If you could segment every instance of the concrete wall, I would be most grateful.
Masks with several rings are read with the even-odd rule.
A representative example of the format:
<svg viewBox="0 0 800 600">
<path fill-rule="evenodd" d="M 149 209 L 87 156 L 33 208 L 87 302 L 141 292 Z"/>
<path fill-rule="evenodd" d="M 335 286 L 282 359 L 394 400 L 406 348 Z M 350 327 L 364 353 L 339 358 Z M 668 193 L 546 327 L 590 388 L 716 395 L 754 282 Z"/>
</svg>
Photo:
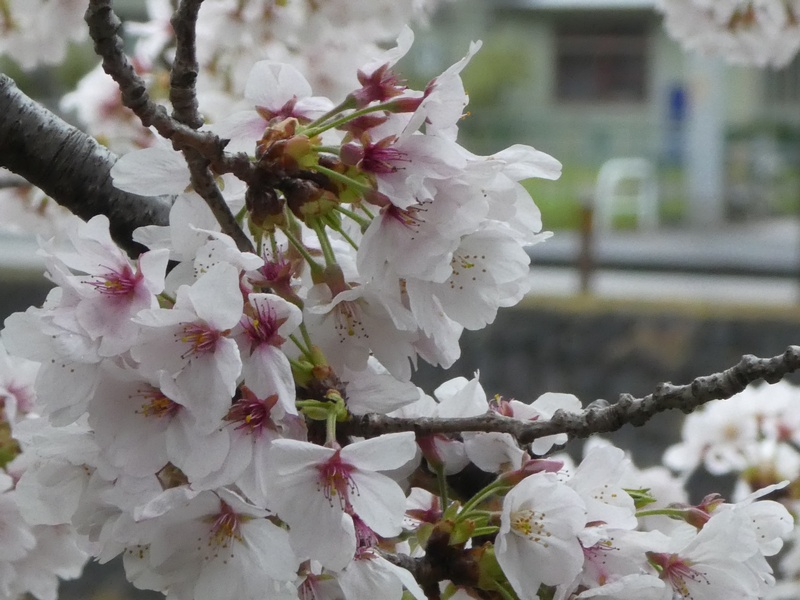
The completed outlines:
<svg viewBox="0 0 800 600">
<path fill-rule="evenodd" d="M 763 357 L 781 354 L 788 345 L 800 343 L 800 309 L 773 310 L 746 308 L 722 308 L 705 305 L 661 305 L 574 299 L 536 299 L 525 307 L 501 311 L 494 325 L 480 332 L 467 332 L 463 337 L 463 358 L 447 374 L 427 368 L 419 372 L 419 379 L 431 386 L 457 374 L 469 377 L 478 369 L 487 395 L 497 393 L 530 402 L 546 391 L 574 393 L 586 404 L 600 397 L 614 402 L 621 393 L 630 393 L 638 397 L 649 394 L 659 382 L 687 383 L 696 377 L 720 371 L 736 364 L 744 353 Z M 655 418 L 643 428 L 628 427 L 610 436 L 617 443 L 634 451 L 641 465 L 657 463 L 665 447 L 677 439 L 682 413 L 670 412 Z"/>
</svg>

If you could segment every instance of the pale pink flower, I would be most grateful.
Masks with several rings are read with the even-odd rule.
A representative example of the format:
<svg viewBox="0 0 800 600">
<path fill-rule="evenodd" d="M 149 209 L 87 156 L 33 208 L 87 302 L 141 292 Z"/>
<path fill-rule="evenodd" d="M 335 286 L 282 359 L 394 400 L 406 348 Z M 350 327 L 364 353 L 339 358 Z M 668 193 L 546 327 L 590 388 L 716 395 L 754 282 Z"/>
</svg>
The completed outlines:
<svg viewBox="0 0 800 600">
<path fill-rule="evenodd" d="M 583 551 L 577 536 L 586 523 L 586 510 L 582 499 L 570 488 L 559 482 L 553 473 L 538 473 L 525 478 L 504 497 L 500 529 L 495 544 L 495 551 L 498 562 L 515 591 L 522 600 L 537 600 L 540 585 L 558 585 L 571 582 L 580 571 L 584 563 Z"/>
<path fill-rule="evenodd" d="M 293 66 L 272 61 L 261 61 L 254 64 L 247 79 L 244 95 L 253 108 L 249 110 L 238 112 L 214 125 L 213 130 L 223 138 L 230 139 L 227 150 L 233 152 L 247 152 L 254 155 L 256 143 L 262 136 L 269 123 L 293 117 L 306 122 L 322 115 L 334 106 L 328 98 L 312 96 L 311 86 L 300 72 Z"/>
<path fill-rule="evenodd" d="M 287 532 L 270 521 L 268 512 L 248 504 L 235 494 L 224 489 L 194 493 L 182 488 L 173 488 L 144 506 L 137 514 L 137 519 L 144 523 L 153 522 L 158 526 L 149 528 L 149 543 L 139 565 L 143 572 L 153 571 L 153 582 L 167 583 L 170 597 L 198 600 L 236 600 L 266 597 L 280 599 L 297 597 L 293 583 L 299 563 L 290 545 Z M 147 580 L 141 575 L 137 581 L 141 584 Z M 135 562 L 129 557 L 128 564 Z"/>
<path fill-rule="evenodd" d="M 369 528 L 382 537 L 396 536 L 401 532 L 406 497 L 396 482 L 380 472 L 398 469 L 414 458 L 417 449 L 412 432 L 385 435 L 353 443 L 338 450 L 294 440 L 275 440 L 267 460 L 269 477 L 272 487 L 268 507 L 289 525 L 292 543 L 299 555 L 317 560 L 325 567 L 335 570 L 343 569 L 353 559 L 356 549 L 356 534 L 352 515 L 357 515 Z"/>
<path fill-rule="evenodd" d="M 294 305 L 274 294 L 261 294 L 251 293 L 235 335 L 243 359 L 242 375 L 249 389 L 258 396 L 263 398 L 276 393 L 284 411 L 289 414 L 297 414 L 295 403 L 295 384 L 288 358 L 280 348 L 302 321 L 302 311 Z"/>
<path fill-rule="evenodd" d="M 153 309 L 141 311 L 135 320 L 143 329 L 139 343 L 130 351 L 144 373 L 154 375 L 163 369 L 174 377 L 180 394 L 175 400 L 189 409 L 202 427 L 216 428 L 229 409 L 241 369 L 242 363 L 236 343 L 229 335 L 242 316 L 243 299 L 239 287 L 239 271 L 231 265 L 222 263 L 213 267 L 192 285 L 179 287 L 175 306 L 170 309 Z"/>
</svg>

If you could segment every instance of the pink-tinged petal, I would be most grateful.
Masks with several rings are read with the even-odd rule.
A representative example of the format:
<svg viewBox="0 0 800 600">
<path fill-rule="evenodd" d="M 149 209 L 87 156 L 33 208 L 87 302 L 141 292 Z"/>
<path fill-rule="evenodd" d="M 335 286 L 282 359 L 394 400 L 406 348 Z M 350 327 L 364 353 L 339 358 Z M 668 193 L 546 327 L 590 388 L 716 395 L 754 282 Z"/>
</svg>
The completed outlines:
<svg viewBox="0 0 800 600">
<path fill-rule="evenodd" d="M 245 382 L 257 397 L 264 398 L 277 393 L 281 405 L 287 414 L 297 414 L 295 384 L 288 359 L 281 350 L 269 345 L 260 345 L 243 364 L 242 372 Z"/>
<path fill-rule="evenodd" d="M 214 352 L 194 355 L 176 378 L 179 394 L 176 400 L 188 408 L 197 420 L 199 427 L 208 430 L 219 426 L 223 418 L 229 410 L 236 387 L 236 382 L 241 370 L 241 359 L 235 342 L 226 338 L 219 338 L 216 343 Z"/>
<path fill-rule="evenodd" d="M 290 536 L 293 546 L 301 557 L 307 557 L 318 561 L 326 568 L 336 571 L 343 569 L 352 561 L 356 550 L 356 537 L 352 518 L 337 508 L 330 507 L 326 498 L 321 494 L 315 494 L 311 502 L 306 505 L 310 510 L 303 514 L 296 515 L 290 521 Z"/>
<path fill-rule="evenodd" d="M 190 174 L 183 156 L 178 152 L 163 146 L 156 146 L 129 153 L 121 157 L 110 170 L 114 185 L 117 189 L 143 195 L 179 194 L 184 192 L 190 184 Z"/>
<path fill-rule="evenodd" d="M 489 157 L 507 163 L 502 170 L 503 174 L 515 181 L 531 178 L 542 178 L 554 181 L 560 177 L 562 169 L 560 161 L 545 153 L 525 145 L 515 144 Z"/>
<path fill-rule="evenodd" d="M 222 138 L 230 140 L 225 149 L 229 152 L 244 152 L 254 156 L 257 142 L 264 134 L 267 124 L 264 118 L 254 110 L 237 111 L 213 126 L 214 132 Z"/>
<path fill-rule="evenodd" d="M 316 464 L 321 464 L 330 458 L 335 452 L 334 450 L 299 440 L 280 439 L 273 442 L 268 459 L 271 470 L 277 475 L 286 476 L 296 472 L 311 471 Z"/>
<path fill-rule="evenodd" d="M 166 433 L 167 454 L 173 464 L 179 468 L 191 479 L 198 479 L 206 476 L 221 467 L 228 453 L 230 441 L 229 437 L 217 431 L 206 434 L 194 428 L 184 427 L 170 427 Z"/>
<path fill-rule="evenodd" d="M 310 96 L 312 92 L 311 86 L 305 78 L 296 68 L 286 64 L 269 61 L 260 61 L 254 65 L 248 77 L 245 89 L 245 98 L 256 106 L 263 106 L 271 110 L 277 110 L 294 97 L 303 98 Z"/>
<path fill-rule="evenodd" d="M 530 569 L 531 557 L 526 548 L 524 542 L 512 536 L 497 541 L 496 546 L 497 560 L 504 573 L 521 600 L 539 600 L 538 590 L 542 583 L 539 573 L 540 569 Z"/>
<path fill-rule="evenodd" d="M 385 65 L 392 66 L 407 54 L 413 44 L 414 38 L 414 33 L 408 25 L 404 25 L 396 41 L 396 46 L 384 52 L 374 59 L 367 63 L 358 70 L 369 76 L 377 69 Z"/>
<path fill-rule="evenodd" d="M 244 542 L 248 548 L 256 557 L 260 558 L 263 570 L 272 578 L 285 581 L 294 579 L 299 565 L 299 561 L 292 549 L 288 532 L 265 519 L 256 519 L 246 523 L 243 528 Z"/>
<path fill-rule="evenodd" d="M 400 468 L 415 457 L 417 449 L 414 432 L 403 432 L 399 433 L 388 434 L 356 442 L 347 446 L 340 451 L 343 462 L 355 465 L 361 470 L 372 471 L 386 471 Z"/>
<path fill-rule="evenodd" d="M 219 331 L 233 328 L 238 322 L 242 315 L 243 303 L 242 295 L 239 286 L 239 274 L 236 268 L 229 264 L 221 263 L 213 267 L 186 290 L 186 295 L 196 312 L 198 317 Z"/>
<path fill-rule="evenodd" d="M 401 532 L 403 519 L 405 512 L 405 495 L 397 483 L 386 476 L 369 471 L 356 470 L 351 475 L 356 488 L 356 492 L 350 494 L 350 500 L 355 512 L 367 526 L 382 537 L 392 537 L 397 535 Z"/>
<path fill-rule="evenodd" d="M 146 289 L 152 294 L 160 294 L 164 289 L 164 282 L 167 266 L 169 259 L 169 250 L 165 249 L 158 249 L 149 251 L 139 256 L 138 263 L 139 271 L 143 277 Z"/>
<path fill-rule="evenodd" d="M 98 382 L 100 364 L 83 364 L 72 362 L 63 361 L 59 363 L 44 363 L 37 374 L 36 387 L 39 402 L 49 415 L 51 423 L 56 426 L 61 426 L 69 424 L 75 421 L 85 412 L 88 401 L 92 396 Z"/>
</svg>

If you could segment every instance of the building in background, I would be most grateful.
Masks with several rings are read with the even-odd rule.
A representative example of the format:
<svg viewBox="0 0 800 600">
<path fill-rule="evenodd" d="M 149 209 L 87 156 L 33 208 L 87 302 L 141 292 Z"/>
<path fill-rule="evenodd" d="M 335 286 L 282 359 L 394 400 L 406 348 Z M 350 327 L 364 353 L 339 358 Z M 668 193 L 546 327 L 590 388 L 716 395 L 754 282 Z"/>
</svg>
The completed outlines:
<svg viewBox="0 0 800 600">
<path fill-rule="evenodd" d="M 516 141 L 531 144 L 559 158 L 565 165 L 563 186 L 574 198 L 587 192 L 599 167 L 609 158 L 634 156 L 647 158 L 659 167 L 665 218 L 707 227 L 725 219 L 794 211 L 800 194 L 800 176 L 796 173 L 800 158 L 800 61 L 778 71 L 729 66 L 721 61 L 688 54 L 666 34 L 652 0 L 458 0 L 444 5 L 428 32 L 421 32 L 410 65 L 426 78 L 462 55 L 470 39 L 484 39 L 484 46 L 464 75 L 471 101 L 470 114 L 461 127 L 471 147 L 486 154 Z"/>
</svg>

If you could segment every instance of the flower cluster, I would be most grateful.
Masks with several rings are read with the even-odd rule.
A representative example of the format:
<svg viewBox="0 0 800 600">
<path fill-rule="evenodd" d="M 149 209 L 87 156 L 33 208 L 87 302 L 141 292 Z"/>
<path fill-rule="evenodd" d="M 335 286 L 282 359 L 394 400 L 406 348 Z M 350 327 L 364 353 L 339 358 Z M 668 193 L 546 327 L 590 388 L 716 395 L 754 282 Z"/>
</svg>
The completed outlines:
<svg viewBox="0 0 800 600">
<path fill-rule="evenodd" d="M 405 28 L 394 47 L 361 65 L 355 86 L 339 102 L 317 95 L 300 71 L 286 62 L 258 61 L 244 83 L 244 108 L 214 122 L 208 130 L 249 166 L 238 173 L 214 173 L 220 196 L 235 218 L 223 228 L 195 187 L 197 179 L 179 152 L 161 143 L 125 154 L 111 170 L 116 187 L 139 194 L 174 196 L 168 225 L 140 227 L 133 236 L 146 249 L 133 262 L 112 243 L 107 216 L 72 225 L 62 240 L 43 241 L 41 252 L 54 287 L 43 305 L 9 317 L 0 336 L 11 356 L 0 366 L 3 401 L 0 513 L 0 594 L 11 599 L 27 591 L 41 600 L 55 600 L 55 577 L 74 577 L 88 553 L 103 562 L 122 555 L 129 581 L 175 600 L 347 599 L 425 597 L 709 599 L 763 597 L 775 580 L 766 558 L 777 554 L 794 523 L 785 506 L 762 497 L 785 488 L 778 480 L 732 504 L 713 494 L 692 506 L 664 471 L 638 471 L 621 450 L 604 444 L 591 446 L 580 464 L 551 453 L 568 438 L 559 432 L 523 444 L 506 432 L 446 429 L 431 434 L 407 425 L 393 432 L 352 428 L 358 417 L 394 417 L 396 423 L 485 418 L 487 422 L 530 423 L 581 410 L 580 400 L 567 394 L 545 394 L 530 404 L 486 395 L 478 379 L 453 378 L 428 395 L 410 381 L 420 361 L 448 367 L 459 357 L 462 330 L 482 328 L 525 295 L 528 283 L 528 246 L 543 240 L 539 211 L 519 181 L 533 177 L 556 179 L 561 167 L 557 159 L 522 144 L 479 157 L 458 144 L 458 126 L 468 100 L 460 75 L 481 44 L 419 91 L 409 88 L 394 70 L 414 37 Z M 447 478 L 473 468 L 484 472 L 468 490 L 452 491 Z"/>
<path fill-rule="evenodd" d="M 734 63 L 781 67 L 789 63 L 800 49 L 800 2 L 791 0 L 659 0 L 658 9 L 663 12 L 667 31 L 687 48 L 722 57 Z"/>
</svg>

